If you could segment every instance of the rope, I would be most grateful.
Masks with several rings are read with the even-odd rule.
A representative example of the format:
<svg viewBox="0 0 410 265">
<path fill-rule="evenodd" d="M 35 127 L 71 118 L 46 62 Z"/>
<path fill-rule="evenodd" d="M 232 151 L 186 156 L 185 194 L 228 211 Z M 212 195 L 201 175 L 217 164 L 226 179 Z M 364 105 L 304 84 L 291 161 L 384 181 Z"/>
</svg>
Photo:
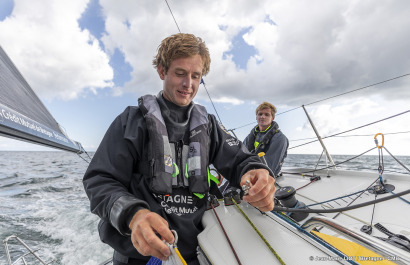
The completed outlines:
<svg viewBox="0 0 410 265">
<path fill-rule="evenodd" d="M 318 177 L 314 177 L 310 182 L 296 189 L 296 191 L 297 191 L 309 185 L 318 180 L 320 179 Z"/>
<path fill-rule="evenodd" d="M 205 83 L 203 79 L 202 77 L 201 82 L 203 85 L 214 109 L 217 116 L 221 124 L 222 122 L 219 115 L 218 111 L 217 111 L 215 106 L 206 87 Z M 169 5 L 167 0 L 165 0 L 166 3 L 171 14 L 176 25 L 178 29 L 179 33 L 181 33 L 181 31 L 171 9 L 170 5 Z"/>
<path fill-rule="evenodd" d="M 337 136 L 338 135 L 352 131 L 366 127 L 383 121 L 396 117 L 400 115 L 406 114 L 406 113 L 410 112 L 410 110 L 409 110 L 402 112 L 385 118 L 380 120 L 375 121 L 361 126 L 348 130 L 324 137 L 321 138 L 324 139 Z M 289 150 L 295 148 L 309 144 L 315 142 L 319 141 L 317 140 L 313 140 L 315 141 L 312 141 L 302 144 L 288 148 Z"/>
<path fill-rule="evenodd" d="M 177 27 L 179 32 L 181 33 L 181 31 L 176 20 L 170 7 L 167 0 L 165 0 L 166 3 L 172 16 Z"/>
<path fill-rule="evenodd" d="M 285 265 L 284 261 L 281 258 L 276 252 L 265 238 L 249 218 L 243 211 L 236 202 L 232 196 L 232 200 L 241 213 L 244 217 L 249 223 L 252 227 L 257 233 L 260 237 L 277 259 L 280 263 L 280 264 Z"/>
<path fill-rule="evenodd" d="M 211 205 L 215 215 L 219 223 L 228 242 L 235 257 L 239 265 L 242 265 L 233 246 L 229 238 L 229 237 L 226 232 L 223 225 L 222 224 L 222 223 L 219 218 L 218 214 L 217 214 L 213 204 L 211 201 Z"/>
<path fill-rule="evenodd" d="M 410 173 L 410 170 L 402 163 L 395 157 L 383 146 L 384 149 L 388 152 L 390 156 L 393 156 L 391 157 L 397 161 L 395 162 L 397 162 Z"/>
<path fill-rule="evenodd" d="M 334 166 L 338 166 L 339 165 L 348 162 L 361 156 L 371 151 L 378 147 L 374 147 L 356 156 L 350 158 L 346 160 L 335 164 Z M 285 174 L 299 174 L 303 176 L 304 174 L 309 173 L 310 173 L 326 169 L 333 167 L 333 165 L 322 168 L 313 170 L 304 172 L 296 173 L 282 172 Z"/>
<path fill-rule="evenodd" d="M 206 85 L 203 79 L 202 77 L 201 82 L 203 85 L 205 89 L 210 100 L 213 107 L 220 122 L 221 123 L 222 123 L 221 119 L 212 100 L 208 91 L 206 87 Z"/>
<path fill-rule="evenodd" d="M 359 88 L 343 93 L 332 96 L 319 100 L 306 104 L 303 105 L 305 106 L 312 105 L 320 102 L 334 98 L 351 93 L 367 88 L 381 84 L 392 81 L 393 80 L 405 77 L 410 75 L 410 73 L 406 73 L 408 74 L 405 74 L 395 77 L 382 81 L 369 85 Z M 276 116 L 288 112 L 301 108 L 303 106 L 299 106 L 281 113 L 276 114 Z M 252 122 L 252 123 L 238 127 L 232 130 L 238 129 L 255 123 L 256 122 Z"/>
<path fill-rule="evenodd" d="M 323 204 L 337 200 L 351 196 L 355 195 L 359 193 L 363 193 L 367 190 L 366 189 L 364 190 L 358 191 L 350 194 L 334 198 L 326 201 L 320 202 L 313 204 L 308 205 L 305 207 L 310 207 Z M 362 194 L 358 195 L 361 196 L 361 195 Z"/>
<path fill-rule="evenodd" d="M 378 203 L 395 198 L 405 195 L 409 194 L 410 193 L 410 189 L 407 189 L 407 190 L 382 198 L 355 205 L 346 207 L 330 209 L 311 209 L 299 208 L 297 209 L 293 208 L 281 207 L 275 206 L 273 210 L 273 211 L 292 212 L 298 212 L 319 213 L 336 213 L 344 211 L 347 211 L 371 205 L 374 203 Z"/>
<path fill-rule="evenodd" d="M 374 136 L 374 134 L 359 134 L 357 135 L 353 135 L 335 136 L 336 137 L 363 137 Z M 293 142 L 306 140 L 317 139 L 317 137 L 311 137 L 307 138 L 295 139 L 290 139 L 289 142 Z M 410 131 L 405 131 L 401 132 L 398 132 L 384 133 L 384 135 L 390 135 L 399 134 L 410 133 Z"/>
</svg>

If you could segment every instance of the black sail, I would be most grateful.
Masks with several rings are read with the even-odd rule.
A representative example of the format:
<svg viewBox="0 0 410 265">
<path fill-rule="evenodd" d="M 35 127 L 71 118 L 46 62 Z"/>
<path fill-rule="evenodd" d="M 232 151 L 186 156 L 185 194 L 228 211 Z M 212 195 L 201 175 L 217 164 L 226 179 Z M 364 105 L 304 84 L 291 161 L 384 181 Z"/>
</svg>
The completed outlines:
<svg viewBox="0 0 410 265">
<path fill-rule="evenodd" d="M 0 136 L 8 137 L 54 148 L 78 153 L 82 153 L 82 149 L 81 144 L 70 139 L 62 130 L 59 125 L 29 85 L 0 45 Z"/>
</svg>

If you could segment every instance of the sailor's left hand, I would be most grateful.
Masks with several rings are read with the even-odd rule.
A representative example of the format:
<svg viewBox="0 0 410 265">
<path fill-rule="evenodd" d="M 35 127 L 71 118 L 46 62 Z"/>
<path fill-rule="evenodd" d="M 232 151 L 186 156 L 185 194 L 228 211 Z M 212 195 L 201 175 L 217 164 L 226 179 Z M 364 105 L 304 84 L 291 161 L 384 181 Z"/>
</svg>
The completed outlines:
<svg viewBox="0 0 410 265">
<path fill-rule="evenodd" d="M 272 211 L 274 206 L 274 197 L 276 189 L 274 184 L 275 180 L 269 173 L 266 169 L 254 169 L 256 170 L 251 170 L 244 174 L 241 179 L 240 186 L 245 185 L 248 179 L 252 187 L 248 191 L 248 195 L 244 196 L 243 200 L 258 208 L 259 210 L 264 212 L 268 211 Z"/>
</svg>

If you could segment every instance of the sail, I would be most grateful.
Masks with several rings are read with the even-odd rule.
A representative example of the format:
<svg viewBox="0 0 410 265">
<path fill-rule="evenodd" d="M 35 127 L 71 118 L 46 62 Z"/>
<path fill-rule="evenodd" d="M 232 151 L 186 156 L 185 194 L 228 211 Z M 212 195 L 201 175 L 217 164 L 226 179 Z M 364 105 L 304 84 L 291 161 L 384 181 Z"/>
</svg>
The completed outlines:
<svg viewBox="0 0 410 265">
<path fill-rule="evenodd" d="M 61 129 L 59 125 L 29 85 L 0 45 L 0 135 L 54 148 L 78 153 L 82 153 L 82 149 L 81 144 L 70 139 Z"/>
</svg>

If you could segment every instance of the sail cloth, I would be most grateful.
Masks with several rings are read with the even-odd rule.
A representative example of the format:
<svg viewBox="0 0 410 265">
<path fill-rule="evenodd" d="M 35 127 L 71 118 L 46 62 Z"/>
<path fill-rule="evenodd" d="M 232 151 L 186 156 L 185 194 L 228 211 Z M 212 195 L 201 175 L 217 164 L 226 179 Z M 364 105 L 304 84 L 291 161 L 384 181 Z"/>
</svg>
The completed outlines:
<svg viewBox="0 0 410 265">
<path fill-rule="evenodd" d="M 37 96 L 0 45 L 0 135 L 12 138 L 59 149 L 79 153 L 83 151 L 81 144 L 70 139 L 61 129 L 56 121 Z"/>
</svg>

